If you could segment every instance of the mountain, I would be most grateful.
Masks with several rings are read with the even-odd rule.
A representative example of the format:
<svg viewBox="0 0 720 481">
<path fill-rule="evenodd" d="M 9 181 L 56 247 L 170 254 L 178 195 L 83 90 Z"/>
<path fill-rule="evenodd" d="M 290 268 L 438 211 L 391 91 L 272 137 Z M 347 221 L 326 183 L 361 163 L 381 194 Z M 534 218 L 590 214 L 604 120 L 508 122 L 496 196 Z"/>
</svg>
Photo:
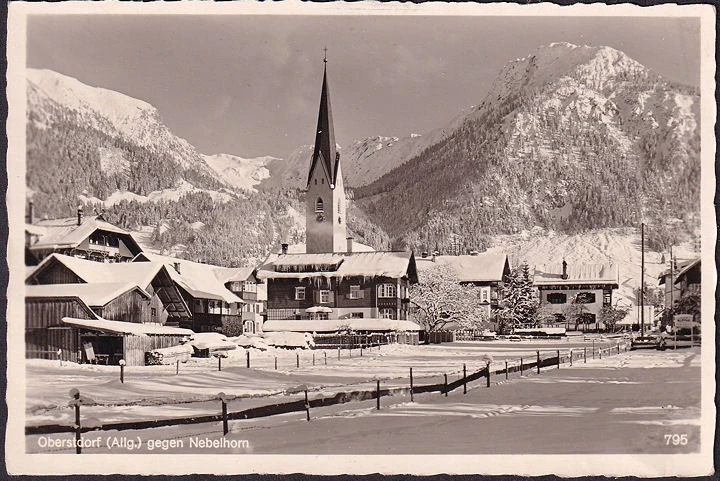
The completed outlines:
<svg viewBox="0 0 720 481">
<path fill-rule="evenodd" d="M 489 245 L 488 235 L 515 233 L 538 226 L 572 234 L 594 229 L 637 225 L 643 220 L 650 224 L 651 242 L 658 249 L 697 229 L 699 218 L 699 95 L 697 89 L 668 81 L 621 52 L 608 47 L 591 47 L 557 43 L 541 47 L 533 54 L 506 64 L 483 101 L 447 126 L 440 140 L 427 145 L 421 152 L 378 179 L 353 191 L 357 204 L 373 222 L 386 230 L 395 240 L 414 249 L 450 251 L 455 244 L 464 250 L 481 249 Z"/>
</svg>

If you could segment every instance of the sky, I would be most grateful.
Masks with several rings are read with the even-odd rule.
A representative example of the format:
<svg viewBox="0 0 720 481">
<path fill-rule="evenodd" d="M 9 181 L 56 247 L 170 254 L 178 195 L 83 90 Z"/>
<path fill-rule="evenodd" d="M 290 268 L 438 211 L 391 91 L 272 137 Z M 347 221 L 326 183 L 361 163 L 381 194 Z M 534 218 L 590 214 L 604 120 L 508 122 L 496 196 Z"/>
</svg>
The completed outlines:
<svg viewBox="0 0 720 481">
<path fill-rule="evenodd" d="M 27 22 L 27 67 L 52 69 L 90 85 L 114 90 L 155 105 L 167 127 L 205 154 L 225 153 L 246 157 L 269 155 L 285 158 L 299 146 L 313 143 L 323 71 L 323 48 L 327 46 L 327 64 L 336 138 L 341 147 L 371 135 L 405 136 L 442 127 L 463 110 L 481 102 L 501 68 L 509 61 L 532 54 L 541 45 L 563 41 L 576 44 L 613 47 L 671 80 L 699 87 L 700 67 L 700 22 L 690 18 L 566 17 L 409 16 L 150 15 L 32 15 Z"/>
</svg>

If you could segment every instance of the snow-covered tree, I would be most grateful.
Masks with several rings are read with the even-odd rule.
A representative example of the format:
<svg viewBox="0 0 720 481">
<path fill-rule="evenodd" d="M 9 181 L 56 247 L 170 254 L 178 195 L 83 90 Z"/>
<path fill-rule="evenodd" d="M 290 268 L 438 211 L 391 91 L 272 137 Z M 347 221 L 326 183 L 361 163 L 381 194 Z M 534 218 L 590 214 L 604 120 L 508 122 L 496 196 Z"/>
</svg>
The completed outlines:
<svg viewBox="0 0 720 481">
<path fill-rule="evenodd" d="M 599 312 L 597 318 L 599 322 L 604 324 L 605 328 L 609 330 L 613 330 L 616 324 L 624 319 L 627 315 L 629 311 L 629 307 L 619 306 L 603 306 Z"/>
<path fill-rule="evenodd" d="M 532 327 L 536 326 L 536 312 L 539 306 L 539 300 L 535 289 L 532 284 L 529 267 L 527 263 L 523 263 L 511 271 L 511 272 L 506 278 L 502 291 L 502 298 L 498 315 L 498 324 L 497 328 L 499 332 L 508 332 L 515 328 Z"/>
<path fill-rule="evenodd" d="M 437 267 L 424 273 L 419 283 L 411 287 L 410 292 L 411 301 L 415 308 L 417 321 L 423 325 L 427 331 L 437 331 L 453 322 L 461 326 L 466 326 L 470 324 L 473 318 L 479 315 L 478 309 L 480 301 L 478 288 L 471 285 L 461 285 L 454 271 L 447 265 L 438 265 Z"/>
</svg>

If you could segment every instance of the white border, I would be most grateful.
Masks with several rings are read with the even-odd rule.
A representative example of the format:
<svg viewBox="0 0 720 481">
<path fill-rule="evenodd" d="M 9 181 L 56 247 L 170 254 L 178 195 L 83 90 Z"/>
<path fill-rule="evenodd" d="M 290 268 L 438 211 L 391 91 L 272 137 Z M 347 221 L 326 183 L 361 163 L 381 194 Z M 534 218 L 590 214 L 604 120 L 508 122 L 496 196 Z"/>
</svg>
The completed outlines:
<svg viewBox="0 0 720 481">
<path fill-rule="evenodd" d="M 603 4 L 564 6 L 548 4 L 523 5 L 509 4 L 446 4 L 438 2 L 419 5 L 375 2 L 322 4 L 288 1 L 279 3 L 232 2 L 217 4 L 203 2 L 155 3 L 13 3 L 9 5 L 8 28 L 8 175 L 7 203 L 9 228 L 8 261 L 11 272 L 8 289 L 8 389 L 6 397 L 9 411 L 5 448 L 7 469 L 10 474 L 185 474 L 203 472 L 219 474 L 287 473 L 336 474 L 441 474 L 456 474 L 573 475 L 699 476 L 712 474 L 715 413 L 713 398 L 715 392 L 714 293 L 717 279 L 714 258 L 716 237 L 713 198 L 715 187 L 714 171 L 716 106 L 714 102 L 715 44 L 715 10 L 709 5 L 639 7 L 632 5 L 607 6 Z M 424 455 L 337 456 L 333 455 L 197 455 L 149 454 L 135 455 L 115 454 L 86 456 L 47 454 L 25 454 L 24 417 L 24 316 L 24 238 L 20 227 L 24 224 L 25 180 L 25 64 L 26 18 L 30 14 L 171 14 L 318 15 L 473 15 L 496 16 L 590 16 L 696 17 L 701 19 L 701 94 L 703 99 L 701 117 L 702 179 L 701 192 L 702 240 L 702 312 L 706 342 L 702 345 L 702 407 L 701 452 L 697 454 L 661 455 Z"/>
</svg>

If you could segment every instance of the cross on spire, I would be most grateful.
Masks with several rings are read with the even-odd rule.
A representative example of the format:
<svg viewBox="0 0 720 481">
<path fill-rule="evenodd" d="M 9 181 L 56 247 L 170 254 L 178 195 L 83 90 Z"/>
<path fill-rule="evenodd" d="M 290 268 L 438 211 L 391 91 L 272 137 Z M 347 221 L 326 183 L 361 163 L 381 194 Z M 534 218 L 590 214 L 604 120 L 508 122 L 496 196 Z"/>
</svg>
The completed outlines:
<svg viewBox="0 0 720 481">
<path fill-rule="evenodd" d="M 323 62 L 326 63 L 327 63 L 327 49 L 328 51 L 327 47 L 324 47 L 324 57 Z"/>
</svg>

